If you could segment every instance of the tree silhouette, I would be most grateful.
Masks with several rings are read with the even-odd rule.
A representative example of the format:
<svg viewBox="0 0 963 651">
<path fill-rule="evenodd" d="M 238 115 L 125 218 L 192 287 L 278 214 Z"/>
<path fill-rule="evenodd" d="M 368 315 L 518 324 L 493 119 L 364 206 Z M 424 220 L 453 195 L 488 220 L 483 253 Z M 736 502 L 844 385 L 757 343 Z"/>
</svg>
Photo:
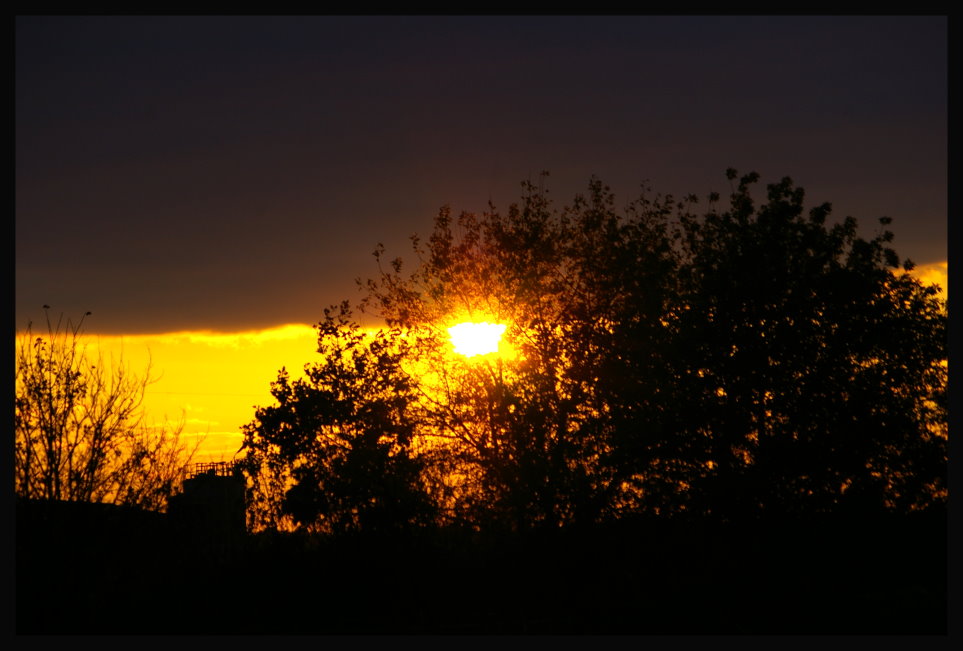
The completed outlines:
<svg viewBox="0 0 963 651">
<path fill-rule="evenodd" d="M 381 318 L 387 327 L 372 337 L 363 336 L 346 303 L 318 324 L 322 362 L 293 384 L 283 371 L 273 389 L 279 405 L 260 409 L 246 433 L 249 475 L 259 503 L 303 526 L 365 529 L 365 513 L 390 511 L 395 521 L 425 521 L 434 506 L 435 521 L 514 530 L 605 522 L 636 514 L 698 514 L 731 519 L 739 516 L 920 509 L 946 500 L 946 301 L 907 273 L 913 268 L 890 248 L 890 230 L 862 239 L 853 218 L 828 226 L 829 203 L 804 211 L 804 192 L 787 178 L 769 186 L 766 201 L 757 205 L 750 193 L 759 176 L 726 172 L 733 189 L 725 206 L 714 192 L 700 213 L 698 198 L 653 194 L 647 189 L 620 211 L 610 190 L 597 179 L 569 205 L 556 210 L 543 189 L 525 182 L 522 200 L 502 214 L 493 205 L 481 216 L 441 209 L 428 242 L 412 237 L 416 266 L 408 273 L 400 257 L 386 262 L 383 246 L 374 252 L 381 273 L 365 283 L 360 308 Z M 452 352 L 445 329 L 464 319 L 502 322 L 514 354 L 467 359 Z"/>
<path fill-rule="evenodd" d="M 306 369 L 306 378 L 292 381 L 284 368 L 270 389 L 278 404 L 258 409 L 254 421 L 245 427 L 243 470 L 256 480 L 253 485 L 255 526 L 299 527 L 331 533 L 393 531 L 431 518 L 431 505 L 424 490 L 419 490 L 420 461 L 410 453 L 415 421 L 410 415 L 415 401 L 412 380 L 400 368 L 402 352 L 393 347 L 391 333 L 381 333 L 369 339 L 351 319 L 349 305 L 343 304 L 336 309 L 325 309 L 325 320 L 319 324 L 319 349 L 323 361 Z"/>
<path fill-rule="evenodd" d="M 927 505 L 945 491 L 946 453 L 946 306 L 933 287 L 924 287 L 909 275 L 912 262 L 902 264 L 891 247 L 892 231 L 882 231 L 868 241 L 859 237 L 852 217 L 827 228 L 830 204 L 821 204 L 804 215 L 803 191 L 786 178 L 768 188 L 768 201 L 757 208 L 749 192 L 758 175 L 741 176 L 724 213 L 713 209 L 699 221 L 686 216 L 680 224 L 686 267 L 680 288 L 686 308 L 678 320 L 679 362 L 690 380 L 684 391 L 693 421 L 683 427 L 692 437 L 704 431 L 706 463 L 713 467 L 697 490 L 704 508 L 732 515 L 737 509 L 758 512 L 819 512 L 851 507 L 906 510 Z"/>
<path fill-rule="evenodd" d="M 88 354 L 82 331 L 84 317 L 75 325 L 61 317 L 54 325 L 47 314 L 47 335 L 34 337 L 31 324 L 17 339 L 15 361 L 15 487 L 17 496 L 28 499 L 101 502 L 162 511 L 171 493 L 177 489 L 196 448 L 190 450 L 179 438 L 180 428 L 151 428 L 145 423 L 142 405 L 144 393 L 151 380 L 149 367 L 143 377 L 136 376 L 122 360 L 115 364 Z"/>
</svg>

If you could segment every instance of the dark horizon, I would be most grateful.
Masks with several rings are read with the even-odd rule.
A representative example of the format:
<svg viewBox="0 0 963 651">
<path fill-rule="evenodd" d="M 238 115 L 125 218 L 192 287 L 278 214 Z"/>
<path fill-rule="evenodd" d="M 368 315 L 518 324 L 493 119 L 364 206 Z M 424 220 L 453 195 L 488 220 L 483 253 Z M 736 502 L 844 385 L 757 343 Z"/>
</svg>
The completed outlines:
<svg viewBox="0 0 963 651">
<path fill-rule="evenodd" d="M 84 503 L 17 503 L 16 636 L 49 635 L 459 635 L 722 636 L 726 635 L 947 636 L 947 521 L 945 512 L 893 517 L 786 520 L 733 524 L 646 520 L 587 530 L 479 537 L 457 530 L 393 536 L 337 537 L 235 532 L 209 509 L 170 515 Z M 59 541 L 71 538 L 73 555 L 63 554 Z M 391 606 L 382 609 L 370 601 L 374 593 Z M 439 589 L 458 592 L 450 598 L 438 598 Z M 68 598 L 81 585 L 85 599 Z M 50 599 L 51 590 L 68 599 Z"/>
</svg>

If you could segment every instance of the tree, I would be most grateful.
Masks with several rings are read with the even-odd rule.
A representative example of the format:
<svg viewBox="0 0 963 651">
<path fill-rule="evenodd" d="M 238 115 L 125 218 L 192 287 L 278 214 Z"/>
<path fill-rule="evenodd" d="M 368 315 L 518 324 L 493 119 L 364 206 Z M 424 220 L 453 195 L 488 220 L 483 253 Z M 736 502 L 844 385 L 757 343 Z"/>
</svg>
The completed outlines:
<svg viewBox="0 0 963 651">
<path fill-rule="evenodd" d="M 190 450 L 179 438 L 180 428 L 149 427 L 141 404 L 150 379 L 150 369 L 140 378 L 121 360 L 113 365 L 102 357 L 89 356 L 82 331 L 83 322 L 88 313 L 75 325 L 61 317 L 54 326 L 47 313 L 47 335 L 34 337 L 31 323 L 16 342 L 15 374 L 15 487 L 17 496 L 28 499 L 99 502 L 161 510 L 181 480 L 196 448 Z"/>
<path fill-rule="evenodd" d="M 381 333 L 369 339 L 349 318 L 350 308 L 344 303 L 337 309 L 327 309 L 319 328 L 319 349 L 323 362 L 306 367 L 306 378 L 292 380 L 284 368 L 270 389 L 278 404 L 258 409 L 254 421 L 245 427 L 243 469 L 253 480 L 255 526 L 298 527 L 331 533 L 390 532 L 431 520 L 433 507 L 420 486 L 421 462 L 410 454 L 416 419 L 411 413 L 415 404 L 413 381 L 400 367 L 402 353 L 392 342 L 392 333 Z"/>
<path fill-rule="evenodd" d="M 366 282 L 360 308 L 382 319 L 387 327 L 366 347 L 357 347 L 357 326 L 345 304 L 340 325 L 328 318 L 319 326 L 325 385 L 288 387 L 283 374 L 276 387 L 285 410 L 314 409 L 329 419 L 348 407 L 328 400 L 329 387 L 348 382 L 357 391 L 337 394 L 358 409 L 396 397 L 387 423 L 285 420 L 285 434 L 257 447 L 267 414 L 249 432 L 250 445 L 279 468 L 298 469 L 290 453 L 329 434 L 328 424 L 358 440 L 365 431 L 389 433 L 421 475 L 401 473 L 403 484 L 435 504 L 439 522 L 462 522 L 483 528 L 555 527 L 612 520 L 634 514 L 699 514 L 730 518 L 745 515 L 917 509 L 946 501 L 946 301 L 908 274 L 913 266 L 890 249 L 891 231 L 862 239 L 852 217 L 828 227 L 829 203 L 804 212 L 804 192 L 787 178 L 768 186 L 767 202 L 757 206 L 750 191 L 758 176 L 727 171 L 732 191 L 724 210 L 715 192 L 701 213 L 696 195 L 680 200 L 647 190 L 620 211 L 610 190 L 597 179 L 566 208 L 554 209 L 545 191 L 527 182 L 521 202 L 502 214 L 493 205 L 481 216 L 441 209 L 428 242 L 412 237 L 416 266 L 408 273 L 400 257 L 386 263 L 383 246 L 375 251 L 380 273 Z M 452 353 L 446 329 L 462 320 L 503 322 L 515 355 L 467 359 Z M 300 490 L 334 496 L 329 480 L 356 471 L 315 458 L 295 491 L 280 487 L 290 504 Z M 350 349 L 361 353 L 369 365 L 335 363 Z"/>
<path fill-rule="evenodd" d="M 682 392 L 688 402 L 689 422 L 678 427 L 704 442 L 704 463 L 712 468 L 694 487 L 704 509 L 724 513 L 801 513 L 894 508 L 902 511 L 922 507 L 945 495 L 946 458 L 946 344 L 947 310 L 935 287 L 925 287 L 911 276 L 912 261 L 902 262 L 889 245 L 894 233 L 884 229 L 868 240 L 857 235 L 857 221 L 851 217 L 827 228 L 831 206 L 823 203 L 804 214 L 804 191 L 787 178 L 768 186 L 767 202 L 757 207 L 749 191 L 759 176 L 728 171 L 730 181 L 739 180 L 726 211 L 711 210 L 700 220 L 685 216 L 679 228 L 686 264 L 679 288 L 685 309 L 676 321 L 679 345 L 677 358 L 688 382 Z"/>
</svg>

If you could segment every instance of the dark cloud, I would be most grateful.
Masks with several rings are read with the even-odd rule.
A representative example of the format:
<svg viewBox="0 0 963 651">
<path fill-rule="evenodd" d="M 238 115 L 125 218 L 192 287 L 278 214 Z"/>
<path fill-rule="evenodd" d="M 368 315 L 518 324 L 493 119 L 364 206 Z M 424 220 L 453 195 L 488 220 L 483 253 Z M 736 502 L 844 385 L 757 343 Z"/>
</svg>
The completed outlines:
<svg viewBox="0 0 963 651">
<path fill-rule="evenodd" d="M 892 215 L 897 250 L 921 263 L 947 259 L 947 19 L 931 17 L 409 17 L 17 17 L 16 22 L 16 305 L 18 325 L 39 317 L 41 304 L 76 314 L 92 309 L 91 327 L 119 333 L 198 328 L 238 329 L 317 319 L 323 305 L 356 295 L 352 279 L 374 272 L 369 254 L 379 240 L 404 255 L 408 234 L 427 231 L 439 205 L 481 211 L 490 197 L 501 207 L 518 197 L 519 182 L 547 168 L 552 195 L 563 204 L 595 173 L 626 199 L 647 179 L 656 190 L 676 193 L 724 191 L 726 166 L 759 171 L 767 181 L 791 175 L 813 201 L 832 200 L 840 217 L 850 213 L 872 228 L 878 215 Z"/>
</svg>

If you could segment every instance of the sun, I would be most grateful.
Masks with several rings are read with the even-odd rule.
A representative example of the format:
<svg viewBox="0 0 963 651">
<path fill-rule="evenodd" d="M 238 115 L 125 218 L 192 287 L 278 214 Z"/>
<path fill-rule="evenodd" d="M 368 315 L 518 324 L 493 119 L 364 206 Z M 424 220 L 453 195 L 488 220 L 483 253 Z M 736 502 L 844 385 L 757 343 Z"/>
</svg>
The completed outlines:
<svg viewBox="0 0 963 651">
<path fill-rule="evenodd" d="M 455 352 L 468 357 L 498 352 L 500 340 L 507 326 L 503 324 L 484 322 L 463 322 L 448 328 L 448 330 Z"/>
</svg>

